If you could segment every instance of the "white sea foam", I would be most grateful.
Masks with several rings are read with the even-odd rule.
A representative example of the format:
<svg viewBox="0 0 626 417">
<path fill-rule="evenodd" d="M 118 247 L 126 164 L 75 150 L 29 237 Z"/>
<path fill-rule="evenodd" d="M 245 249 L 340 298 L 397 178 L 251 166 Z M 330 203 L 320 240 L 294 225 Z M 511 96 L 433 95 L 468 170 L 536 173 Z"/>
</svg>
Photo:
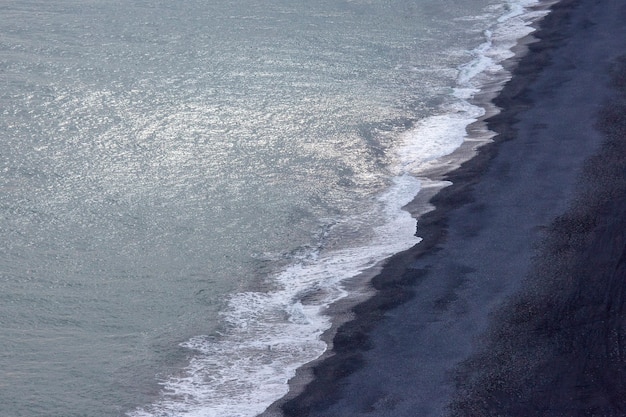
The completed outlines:
<svg viewBox="0 0 626 417">
<path fill-rule="evenodd" d="M 289 267 L 274 277 L 276 289 L 268 292 L 244 292 L 233 295 L 222 315 L 226 326 L 222 336 L 216 339 L 204 336 L 195 337 L 182 345 L 197 352 L 182 376 L 174 377 L 165 382 L 161 401 L 145 409 L 135 411 L 129 414 L 136 417 L 153 416 L 181 416 L 198 417 L 251 416 L 261 413 L 270 403 L 287 393 L 289 379 L 293 377 L 297 368 L 323 354 L 327 346 L 320 338 L 321 334 L 331 326 L 331 319 L 323 313 L 329 305 L 347 295 L 341 283 L 374 266 L 380 261 L 419 242 L 419 238 L 415 237 L 415 220 L 400 208 L 411 200 L 419 190 L 419 182 L 411 176 L 405 175 L 394 179 L 394 185 L 378 200 L 389 221 L 375 230 L 376 238 L 372 246 L 342 250 L 311 257 L 311 261 L 303 261 Z"/>
<path fill-rule="evenodd" d="M 459 102 L 449 108 L 448 112 L 426 118 L 416 123 L 413 129 L 403 134 L 403 146 L 397 150 L 399 161 L 396 168 L 398 173 L 408 173 L 418 175 L 425 163 L 436 160 L 441 157 L 450 154 L 462 144 L 466 136 L 466 127 L 485 113 L 481 107 L 471 105 L 466 102 Z"/>
<path fill-rule="evenodd" d="M 426 165 L 430 168 L 437 159 L 450 154 L 466 140 L 468 126 L 476 121 L 485 114 L 485 109 L 470 102 L 487 85 L 502 84 L 510 78 L 502 63 L 515 55 L 512 50 L 520 39 L 535 31 L 531 24 L 548 13 L 545 9 L 532 10 L 532 7 L 538 4 L 537 0 L 510 1 L 505 7 L 506 11 L 497 20 L 497 25 L 484 31 L 485 41 L 472 51 L 473 59 L 458 69 L 457 83 L 453 95 L 457 100 L 444 106 L 439 114 L 418 121 L 413 128 L 403 134 L 402 144 L 397 151 L 398 159 L 396 172 L 409 173 L 419 176 Z"/>
<path fill-rule="evenodd" d="M 418 122 L 413 129 L 403 134 L 392 186 L 377 202 L 387 221 L 375 230 L 373 240 L 368 246 L 328 252 L 317 252 L 288 267 L 272 278 L 273 290 L 266 292 L 245 292 L 232 295 L 222 316 L 225 329 L 219 337 L 197 336 L 182 345 L 196 353 L 181 375 L 172 377 L 163 383 L 162 398 L 151 406 L 128 413 L 133 417 L 164 416 L 189 417 L 251 417 L 263 412 L 269 405 L 287 393 L 289 379 L 293 377 L 297 368 L 325 353 L 326 345 L 321 339 L 322 333 L 331 327 L 331 318 L 324 314 L 328 306 L 348 295 L 341 284 L 392 255 L 420 242 L 415 233 L 416 221 L 402 208 L 414 198 L 421 186 L 417 177 L 424 164 L 451 153 L 461 145 L 466 137 L 466 127 L 484 114 L 484 109 L 469 103 L 484 84 L 507 76 L 501 63 L 512 55 L 511 49 L 517 40 L 531 32 L 529 24 L 540 16 L 542 12 L 529 12 L 527 8 L 539 2 L 525 0 L 510 3 L 494 27 L 485 32 L 485 42 L 473 51 L 474 60 L 459 68 L 458 84 L 454 92 L 455 100 L 439 113 Z"/>
</svg>

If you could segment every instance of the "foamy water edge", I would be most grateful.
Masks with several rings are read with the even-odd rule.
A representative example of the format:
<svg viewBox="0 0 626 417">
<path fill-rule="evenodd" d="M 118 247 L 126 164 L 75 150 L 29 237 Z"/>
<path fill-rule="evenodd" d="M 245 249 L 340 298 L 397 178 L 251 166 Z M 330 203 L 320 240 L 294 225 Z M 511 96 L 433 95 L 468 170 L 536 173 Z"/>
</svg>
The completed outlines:
<svg viewBox="0 0 626 417">
<path fill-rule="evenodd" d="M 314 251 L 273 277 L 273 289 L 267 292 L 246 292 L 235 294 L 228 300 L 228 308 L 221 313 L 225 328 L 219 337 L 196 336 L 181 345 L 194 352 L 193 357 L 181 374 L 164 381 L 160 400 L 146 407 L 126 413 L 131 417 L 165 416 L 190 417 L 250 417 L 258 415 L 289 391 L 289 382 L 299 367 L 320 357 L 328 348 L 321 335 L 332 326 L 332 317 L 325 314 L 329 306 L 348 296 L 343 284 L 349 279 L 375 266 L 392 255 L 410 248 L 421 240 L 415 236 L 416 220 L 402 208 L 414 199 L 420 188 L 431 180 L 422 175 L 440 163 L 440 159 L 458 149 L 467 139 L 467 127 L 485 115 L 485 108 L 472 103 L 484 85 L 503 84 L 511 76 L 501 64 L 515 55 L 512 50 L 520 40 L 534 31 L 530 25 L 548 13 L 538 0 L 523 0 L 510 3 L 494 27 L 485 31 L 485 42 L 473 51 L 473 59 L 459 69 L 456 88 L 453 93 L 455 99 L 437 114 L 417 122 L 411 130 L 403 133 L 393 172 L 394 176 L 390 189 L 377 200 L 387 221 L 375 230 L 375 238 L 367 247 L 349 248 L 328 252 Z M 484 143 L 492 136 L 486 131 Z"/>
</svg>

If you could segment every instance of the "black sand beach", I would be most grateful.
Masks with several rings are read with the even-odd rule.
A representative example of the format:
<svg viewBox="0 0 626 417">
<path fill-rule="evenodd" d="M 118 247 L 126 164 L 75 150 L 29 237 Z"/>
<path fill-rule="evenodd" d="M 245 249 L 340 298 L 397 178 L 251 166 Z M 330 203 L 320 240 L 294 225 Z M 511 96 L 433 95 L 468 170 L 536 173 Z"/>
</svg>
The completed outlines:
<svg viewBox="0 0 626 417">
<path fill-rule="evenodd" d="M 289 416 L 626 416 L 626 322 L 624 308 L 626 288 L 626 3 L 622 0 L 564 0 L 556 4 L 533 35 L 537 40 L 520 60 L 513 77 L 494 103 L 503 111 L 488 121 L 490 129 L 498 133 L 493 144 L 482 147 L 477 156 L 446 177 L 453 183 L 431 200 L 437 209 L 419 218 L 418 235 L 425 239 L 415 247 L 392 258 L 373 282 L 377 295 L 354 308 L 356 318 L 340 327 L 333 341 L 333 354 L 313 367 L 314 380 L 297 396 L 291 395 L 273 408 Z"/>
</svg>

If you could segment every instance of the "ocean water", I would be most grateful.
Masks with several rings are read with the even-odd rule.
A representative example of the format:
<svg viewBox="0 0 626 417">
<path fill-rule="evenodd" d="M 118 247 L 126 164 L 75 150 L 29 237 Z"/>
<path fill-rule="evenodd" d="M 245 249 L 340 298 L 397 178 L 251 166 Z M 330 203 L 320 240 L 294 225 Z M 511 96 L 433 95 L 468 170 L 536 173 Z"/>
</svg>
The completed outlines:
<svg viewBox="0 0 626 417">
<path fill-rule="evenodd" d="M 485 113 L 476 96 L 482 89 L 507 79 L 502 63 L 518 39 L 532 31 L 528 25 L 543 14 L 534 0 L 243 0 L 235 2 L 210 0 L 1 0 L 0 9 L 0 415 L 5 417 L 152 416 L 255 416 L 288 391 L 287 383 L 298 367 L 320 356 L 327 346 L 319 339 L 333 319 L 323 313 L 331 303 L 351 295 L 342 284 L 384 259 L 419 242 L 415 219 L 402 208 L 423 188 L 433 185 L 425 173 L 467 140 L 466 127 Z"/>
</svg>

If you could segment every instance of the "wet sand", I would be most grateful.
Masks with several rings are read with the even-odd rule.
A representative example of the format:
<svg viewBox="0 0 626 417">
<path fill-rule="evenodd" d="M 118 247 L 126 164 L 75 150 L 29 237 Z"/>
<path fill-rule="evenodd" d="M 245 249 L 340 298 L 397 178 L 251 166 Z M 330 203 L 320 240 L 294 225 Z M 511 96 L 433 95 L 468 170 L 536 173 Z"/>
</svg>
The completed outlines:
<svg viewBox="0 0 626 417">
<path fill-rule="evenodd" d="M 302 392 L 287 397 L 272 408 L 289 416 L 593 416 L 626 416 L 626 345 L 624 301 L 626 294 L 626 23 L 626 3 L 622 0 L 562 0 L 541 23 L 527 54 L 521 58 L 513 77 L 494 102 L 503 112 L 488 120 L 489 128 L 498 133 L 493 144 L 482 147 L 477 156 L 446 177 L 453 183 L 430 200 L 437 209 L 420 217 L 417 234 L 425 239 L 415 247 L 392 258 L 372 282 L 378 294 L 354 308 L 355 319 L 342 324 L 333 339 L 333 353 L 312 367 L 313 379 Z"/>
</svg>

